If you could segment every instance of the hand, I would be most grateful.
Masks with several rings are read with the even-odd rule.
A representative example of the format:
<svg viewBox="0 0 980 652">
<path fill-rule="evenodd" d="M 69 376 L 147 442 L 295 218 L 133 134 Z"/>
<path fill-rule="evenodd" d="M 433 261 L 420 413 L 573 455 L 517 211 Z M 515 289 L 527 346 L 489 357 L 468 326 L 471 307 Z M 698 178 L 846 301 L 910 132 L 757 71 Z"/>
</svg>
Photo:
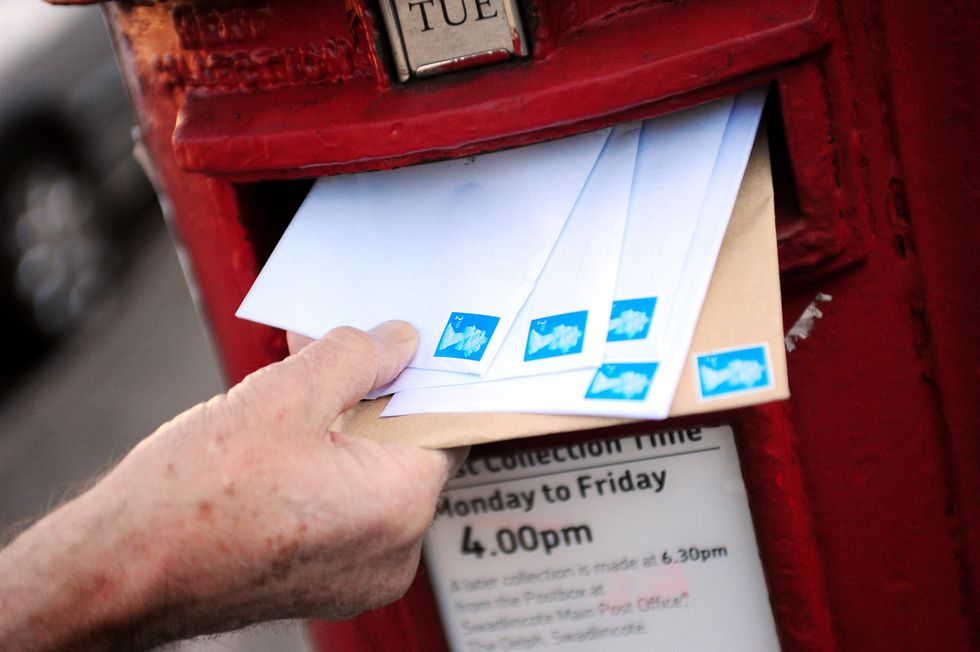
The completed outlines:
<svg viewBox="0 0 980 652">
<path fill-rule="evenodd" d="M 330 431 L 329 424 L 370 390 L 390 382 L 410 360 L 418 344 L 414 331 L 405 322 L 387 322 L 367 333 L 348 328 L 336 329 L 314 343 L 290 335 L 291 357 L 254 373 L 232 390 L 180 415 L 142 442 L 93 489 L 30 529 L 0 556 L 0 640 L 15 641 L 11 649 L 52 649 L 68 646 L 103 649 L 149 646 L 183 637 L 231 629 L 259 621 L 296 617 L 346 618 L 397 599 L 408 588 L 418 565 L 421 537 L 431 521 L 439 492 L 465 456 L 465 451 L 438 451 L 376 442 Z"/>
</svg>

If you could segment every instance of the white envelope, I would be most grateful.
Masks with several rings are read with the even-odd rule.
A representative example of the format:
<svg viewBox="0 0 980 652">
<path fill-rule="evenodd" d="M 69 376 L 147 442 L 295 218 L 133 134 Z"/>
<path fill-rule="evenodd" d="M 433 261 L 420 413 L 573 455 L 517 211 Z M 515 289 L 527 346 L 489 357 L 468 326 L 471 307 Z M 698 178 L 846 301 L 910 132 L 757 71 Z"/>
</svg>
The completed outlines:
<svg viewBox="0 0 980 652">
<path fill-rule="evenodd" d="M 637 158 L 627 224 L 613 307 L 613 316 L 605 357 L 606 362 L 645 360 L 655 360 L 663 346 L 670 313 L 674 305 L 683 266 L 687 256 L 733 105 L 733 98 L 729 97 L 644 122 Z"/>
<path fill-rule="evenodd" d="M 690 247 L 679 278 L 675 303 L 671 310 L 663 341 L 663 356 L 642 358 L 603 365 L 597 372 L 578 371 L 523 378 L 406 391 L 394 395 L 381 416 L 389 416 L 435 412 L 516 412 L 630 417 L 662 419 L 668 414 L 717 257 L 753 144 L 765 98 L 765 88 L 740 94 L 735 100 L 692 238 Z M 632 267 L 625 251 L 619 274 L 630 273 Z"/>
<path fill-rule="evenodd" d="M 519 313 L 498 354 L 483 379 L 501 379 L 586 368 L 597 368 L 603 360 L 612 300 L 618 267 L 610 262 L 619 260 L 640 130 L 639 122 L 616 126 L 608 139 L 529 298 Z M 468 374 L 407 368 L 393 383 L 371 394 L 371 398 L 409 389 L 478 382 L 482 378 Z"/>
<path fill-rule="evenodd" d="M 698 221 L 677 287 L 674 304 L 670 311 L 660 355 L 656 358 L 659 363 L 649 391 L 648 408 L 650 417 L 660 419 L 667 417 L 674 398 L 713 272 L 755 140 L 767 92 L 765 87 L 739 94 L 735 100 Z"/>
<path fill-rule="evenodd" d="M 389 319 L 408 319 L 420 333 L 420 347 L 410 366 L 480 374 L 485 373 L 536 281 L 611 130 L 607 129 L 563 139 L 499 152 L 384 171 L 321 178 L 314 185 L 236 314 L 241 317 L 317 338 L 335 326 L 350 325 L 365 329 Z"/>
</svg>

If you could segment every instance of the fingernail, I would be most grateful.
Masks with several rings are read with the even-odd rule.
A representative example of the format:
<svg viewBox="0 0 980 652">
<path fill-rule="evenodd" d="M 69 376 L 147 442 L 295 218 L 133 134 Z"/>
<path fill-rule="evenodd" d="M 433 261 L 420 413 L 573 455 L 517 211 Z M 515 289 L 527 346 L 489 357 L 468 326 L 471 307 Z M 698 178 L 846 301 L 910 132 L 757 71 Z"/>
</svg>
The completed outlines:
<svg viewBox="0 0 980 652">
<path fill-rule="evenodd" d="M 418 341 L 418 337 L 415 329 L 409 322 L 400 320 L 390 320 L 382 323 L 367 331 L 373 336 L 389 346 L 395 346 L 399 347 L 411 344 L 413 348 L 417 346 Z"/>
</svg>

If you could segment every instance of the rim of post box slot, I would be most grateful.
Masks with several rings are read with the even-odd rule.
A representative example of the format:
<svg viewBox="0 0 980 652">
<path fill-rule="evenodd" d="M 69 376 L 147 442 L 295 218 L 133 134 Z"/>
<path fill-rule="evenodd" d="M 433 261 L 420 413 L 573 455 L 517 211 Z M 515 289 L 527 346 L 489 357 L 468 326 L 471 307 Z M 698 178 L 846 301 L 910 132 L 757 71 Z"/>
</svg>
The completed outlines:
<svg viewBox="0 0 980 652">
<path fill-rule="evenodd" d="M 238 181 L 309 177 L 393 167 L 538 142 L 634 119 L 650 117 L 734 93 L 774 79 L 774 69 L 820 51 L 826 42 L 815 7 L 780 2 L 777 16 L 759 10 L 757 25 L 726 31 L 720 18 L 721 37 L 709 43 L 684 41 L 676 36 L 654 56 L 635 46 L 641 31 L 644 41 L 659 37 L 650 33 L 650 21 L 620 20 L 561 43 L 542 58 L 514 59 L 505 63 L 387 86 L 370 77 L 348 80 L 341 86 L 294 86 L 256 93 L 219 93 L 195 90 L 186 93 L 172 141 L 181 168 Z M 739 7 L 740 16 L 752 15 Z"/>
</svg>

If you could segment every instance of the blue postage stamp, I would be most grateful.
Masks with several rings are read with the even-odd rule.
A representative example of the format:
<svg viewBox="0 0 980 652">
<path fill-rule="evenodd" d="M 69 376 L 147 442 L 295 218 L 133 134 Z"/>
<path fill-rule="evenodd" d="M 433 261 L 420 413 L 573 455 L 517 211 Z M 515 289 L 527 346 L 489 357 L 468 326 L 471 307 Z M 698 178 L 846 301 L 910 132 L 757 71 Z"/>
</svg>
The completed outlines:
<svg viewBox="0 0 980 652">
<path fill-rule="evenodd" d="M 608 342 L 642 339 L 647 337 L 657 301 L 657 297 L 648 297 L 625 300 L 614 301 L 612 307 L 607 338 Z"/>
<path fill-rule="evenodd" d="M 761 344 L 748 347 L 721 351 L 697 356 L 696 365 L 699 394 L 702 400 L 727 396 L 748 391 L 767 389 L 772 387 L 772 379 L 766 344 Z"/>
<path fill-rule="evenodd" d="M 433 357 L 449 357 L 480 361 L 485 351 L 486 346 L 493 334 L 499 322 L 499 317 L 468 313 L 456 312 L 450 316 Z"/>
<path fill-rule="evenodd" d="M 579 311 L 532 320 L 529 330 L 524 359 L 526 361 L 580 353 L 584 344 L 584 337 L 588 311 Z"/>
<path fill-rule="evenodd" d="M 609 399 L 639 401 L 645 400 L 659 363 L 653 363 L 631 363 L 603 364 L 597 371 L 585 396 L 586 399 Z"/>
</svg>

